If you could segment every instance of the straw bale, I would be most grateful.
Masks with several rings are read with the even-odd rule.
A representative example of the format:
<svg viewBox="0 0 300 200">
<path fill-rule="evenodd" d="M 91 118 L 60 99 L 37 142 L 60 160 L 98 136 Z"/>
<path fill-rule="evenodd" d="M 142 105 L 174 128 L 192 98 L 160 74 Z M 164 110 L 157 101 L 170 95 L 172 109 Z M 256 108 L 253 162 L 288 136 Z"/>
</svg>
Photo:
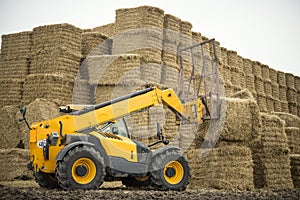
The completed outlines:
<svg viewBox="0 0 300 200">
<path fill-rule="evenodd" d="M 163 27 L 167 29 L 170 29 L 175 31 L 179 31 L 180 29 L 181 20 L 178 18 L 174 16 L 169 14 L 165 14 L 164 17 L 164 25 Z"/>
<path fill-rule="evenodd" d="M 227 147 L 222 147 L 204 150 L 200 149 L 194 149 L 190 150 L 187 154 L 192 170 L 192 179 L 189 188 L 197 188 L 202 187 L 206 188 L 223 189 L 232 189 L 245 191 L 246 190 L 254 190 L 253 179 L 253 165 L 251 157 L 251 151 L 247 147 L 231 146 L 225 146 Z"/>
<path fill-rule="evenodd" d="M 194 149 L 196 144 L 197 143 L 193 142 L 195 138 L 198 127 L 198 124 L 192 124 L 194 123 L 188 124 L 190 123 L 186 123 L 184 124 L 180 124 L 179 129 L 179 146 L 185 151 L 189 149 Z"/>
<path fill-rule="evenodd" d="M 278 84 L 281 86 L 285 86 L 286 87 L 287 86 L 286 81 L 286 77 L 284 72 L 278 71 L 277 74 L 278 80 Z"/>
<path fill-rule="evenodd" d="M 103 85 L 99 84 L 95 86 L 94 96 L 94 100 L 96 104 L 102 103 L 106 101 L 109 101 L 116 98 L 127 95 L 136 91 L 138 90 L 136 89 L 140 89 L 140 84 L 136 85 L 117 84 L 113 85 Z"/>
<path fill-rule="evenodd" d="M 281 112 L 281 101 L 278 99 L 274 99 L 274 111 L 277 112 Z"/>
<path fill-rule="evenodd" d="M 74 81 L 74 80 L 69 78 L 64 75 L 52 74 L 30 74 L 26 79 L 23 88 L 22 104 L 24 105 L 28 104 L 33 101 L 37 98 L 44 98 L 48 100 L 50 100 L 60 105 L 65 105 L 71 102 L 72 100 L 72 92 Z"/>
<path fill-rule="evenodd" d="M 232 50 L 227 50 L 228 65 L 230 65 L 232 67 L 236 67 L 238 65 L 237 56 L 237 52 Z"/>
<path fill-rule="evenodd" d="M 178 69 L 175 69 L 166 65 L 164 65 L 162 66 L 161 83 L 164 85 L 169 88 L 171 88 L 176 89 L 178 85 L 179 72 Z"/>
<path fill-rule="evenodd" d="M 296 188 L 300 188 L 300 154 L 292 154 L 291 156 L 290 154 L 291 166 L 291 172 L 293 180 L 294 187 Z"/>
<path fill-rule="evenodd" d="M 259 137 L 260 128 L 261 124 L 260 119 L 259 109 L 256 103 L 253 99 L 243 99 L 229 98 L 225 98 L 221 100 L 220 119 L 211 121 L 211 124 L 204 138 L 205 147 L 204 145 L 203 148 L 210 148 L 214 146 L 219 142 L 223 141 L 240 142 L 248 143 L 255 138 Z M 239 118 L 239 120 L 235 119 Z"/>
<path fill-rule="evenodd" d="M 255 87 L 255 78 L 254 76 L 250 74 L 246 74 L 245 78 L 246 80 L 246 88 L 250 90 L 252 93 L 255 92 L 256 92 Z"/>
<path fill-rule="evenodd" d="M 277 71 L 275 69 L 271 68 L 269 70 L 270 81 L 271 79 L 272 84 L 278 84 Z"/>
<path fill-rule="evenodd" d="M 82 34 L 82 48 L 81 52 L 84 58 L 85 57 L 88 55 L 104 55 L 111 54 L 111 50 L 112 40 L 107 37 L 108 36 L 101 34 L 103 33 L 95 32 L 86 32 Z"/>
<path fill-rule="evenodd" d="M 294 75 L 290 73 L 286 73 L 285 75 L 286 79 L 286 84 L 288 88 L 295 89 L 295 76 Z"/>
<path fill-rule="evenodd" d="M 262 77 L 262 70 L 261 67 L 262 69 L 262 64 L 261 63 L 257 61 L 253 61 L 252 64 L 252 69 L 254 76 L 258 77 Z"/>
<path fill-rule="evenodd" d="M 225 82 L 230 83 L 231 83 L 231 67 L 228 65 L 224 65 L 223 70 L 224 68 L 223 72 L 224 70 L 223 77 L 224 78 Z"/>
<path fill-rule="evenodd" d="M 240 84 L 241 88 L 246 88 L 246 76 L 244 72 L 242 71 L 241 70 L 239 75 L 240 79 Z"/>
<path fill-rule="evenodd" d="M 261 65 L 261 70 L 263 79 L 270 81 L 269 66 L 268 66 L 264 64 Z"/>
<path fill-rule="evenodd" d="M 1 108 L 0 119 L 0 149 L 9 148 L 16 148 L 17 146 L 21 140 L 24 142 L 24 135 L 21 134 L 18 125 L 18 120 L 15 116 L 15 114 L 20 111 L 19 110 L 17 106 L 5 106 Z"/>
<path fill-rule="evenodd" d="M 16 33 L 4 35 L 2 35 L 1 52 L 1 57 L 6 60 L 22 59 L 26 59 L 30 58 L 31 54 L 32 38 L 32 32 L 30 31 L 26 31 L 24 32 Z"/>
<path fill-rule="evenodd" d="M 225 47 L 221 47 L 221 58 L 223 65 L 228 65 L 228 64 L 227 49 Z"/>
<path fill-rule="evenodd" d="M 298 114 L 297 105 L 296 103 L 289 103 L 291 102 L 288 103 L 289 113 L 290 113 L 294 115 L 297 115 Z"/>
<path fill-rule="evenodd" d="M 267 96 L 266 99 L 267 111 L 272 113 L 272 111 L 273 113 L 275 109 L 274 100 L 272 96 Z"/>
<path fill-rule="evenodd" d="M 255 89 L 257 93 L 257 94 L 264 95 L 265 95 L 264 83 L 264 79 L 259 76 L 255 76 Z"/>
<path fill-rule="evenodd" d="M 1 90 L 0 91 L 0 107 L 2 107 L 8 105 L 19 105 L 22 97 L 22 88 L 24 83 L 24 79 L 0 79 Z"/>
<path fill-rule="evenodd" d="M 27 105 L 25 106 L 27 107 L 26 118 L 30 124 L 34 122 L 38 122 L 48 120 L 59 116 L 58 109 L 58 105 L 52 101 L 52 99 L 49 100 L 38 98 L 31 102 Z M 25 146 L 25 148 L 29 149 L 29 131 L 25 123 L 23 122 L 19 122 L 18 125 L 20 132 L 19 134 L 22 135 L 23 142 Z M 18 111 L 15 115 L 17 119 L 21 118 L 21 115 Z M 67 103 L 71 103 L 71 100 L 70 102 Z"/>
<path fill-rule="evenodd" d="M 261 112 L 267 112 L 267 100 L 265 95 L 263 94 L 259 94 L 258 92 L 257 97 L 257 103 Z"/>
<path fill-rule="evenodd" d="M 149 62 L 158 63 L 162 63 L 161 57 L 163 45 L 163 29 L 145 28 L 139 28 L 141 29 L 136 29 L 121 33 L 113 36 L 112 54 L 121 54 L 130 53 L 139 54 L 145 58 Z"/>
<path fill-rule="evenodd" d="M 109 37 L 113 36 L 114 32 L 114 23 L 109 23 L 111 24 L 108 24 L 96 27 L 92 29 L 92 31 L 98 32 L 105 35 Z"/>
<path fill-rule="evenodd" d="M 233 94 L 230 98 L 246 99 L 254 100 L 253 94 L 247 89 L 242 89 L 244 90 L 240 90 L 240 91 Z"/>
<path fill-rule="evenodd" d="M 86 62 L 87 67 L 88 67 L 90 82 L 91 85 L 95 85 L 99 84 L 106 85 L 113 85 L 117 83 L 134 83 L 138 80 L 140 80 L 140 71 L 141 59 L 139 55 L 133 54 L 122 54 L 118 55 L 112 55 L 106 56 L 108 55 L 98 56 L 91 56 L 87 57 Z"/>
<path fill-rule="evenodd" d="M 162 66 L 161 64 L 151 63 L 143 62 L 142 60 L 142 63 L 140 67 L 141 78 L 143 83 L 146 84 L 160 84 L 161 82 L 162 70 Z"/>
<path fill-rule="evenodd" d="M 168 51 L 163 50 L 162 53 L 162 61 L 163 65 L 165 65 L 171 68 L 173 68 L 179 70 L 180 68 L 179 64 L 177 62 L 177 55 L 172 53 L 166 52 Z"/>
<path fill-rule="evenodd" d="M 72 25 L 68 24 L 64 23 L 66 24 L 59 24 L 40 26 L 33 29 L 33 33 L 32 37 L 33 43 L 32 50 L 33 52 L 37 52 L 46 48 L 55 47 L 63 47 L 68 49 L 71 51 L 80 52 L 81 50 L 82 30 Z"/>
<path fill-rule="evenodd" d="M 28 74 L 29 70 L 30 61 L 26 59 L 18 59 L 6 60 L 2 59 L 1 61 L 0 59 L 0 78 L 13 79 L 25 79 Z"/>
<path fill-rule="evenodd" d="M 272 84 L 270 80 L 266 79 L 264 81 L 264 93 L 268 96 L 272 96 Z"/>
<path fill-rule="evenodd" d="M 256 188 L 275 189 L 292 189 L 293 187 L 291 176 L 289 161 L 289 152 L 286 135 L 284 131 L 284 123 L 281 119 L 274 115 L 262 114 L 262 130 L 261 139 L 253 143 L 252 149 L 254 166 L 254 182 Z"/>
<path fill-rule="evenodd" d="M 88 80 L 78 78 L 78 79 L 75 80 L 73 90 L 72 99 L 72 103 L 75 104 L 85 104 L 85 105 L 93 103 L 91 101 L 91 100 L 93 97 L 93 93 L 92 95 L 93 89 L 92 85 L 91 87 Z"/>
<path fill-rule="evenodd" d="M 234 93 L 234 89 L 232 84 L 231 83 L 231 82 L 226 81 L 224 86 L 225 90 L 226 97 L 229 97 L 233 95 Z"/>
<path fill-rule="evenodd" d="M 209 55 L 210 51 L 210 45 L 207 43 L 203 45 L 204 53 L 208 55 Z M 203 42 L 209 40 L 209 38 L 206 38 L 208 37 L 202 35 L 201 38 Z"/>
<path fill-rule="evenodd" d="M 298 92 L 300 92 L 300 77 L 296 76 L 295 75 L 294 81 L 295 79 L 295 87 Z M 299 102 L 300 102 L 300 101 L 299 100 Z"/>
<path fill-rule="evenodd" d="M 281 101 L 281 112 L 289 113 L 287 112 L 289 112 L 288 103 L 287 101 Z"/>
<path fill-rule="evenodd" d="M 272 95 L 274 99 L 279 99 L 279 85 L 277 83 L 273 83 L 272 81 Z"/>
<path fill-rule="evenodd" d="M 285 86 L 279 85 L 279 100 L 283 101 L 287 101 L 287 87 Z"/>
<path fill-rule="evenodd" d="M 286 93 L 287 97 L 287 101 L 290 103 L 295 103 L 296 105 L 297 99 L 297 90 L 293 88 L 289 88 L 288 86 Z"/>
<path fill-rule="evenodd" d="M 287 134 L 288 143 L 290 151 L 290 153 L 295 154 L 300 154 L 300 128 L 292 127 L 286 127 L 285 130 L 286 136 Z"/>
<path fill-rule="evenodd" d="M 3 181 L 12 181 L 18 179 L 33 179 L 33 177 L 32 172 L 27 169 L 27 165 L 29 154 L 29 150 L 21 149 L 12 148 L 8 149 L 0 149 L 0 180 Z"/>
<path fill-rule="evenodd" d="M 163 28 L 164 18 L 164 11 L 160 9 L 155 7 L 145 6 L 139 6 L 141 7 L 120 9 L 116 10 L 116 17 L 114 25 L 114 34 L 117 34 L 125 31 L 131 29 L 136 29 L 146 27 L 154 27 Z"/>
<path fill-rule="evenodd" d="M 231 65 L 232 66 L 228 65 L 230 66 L 231 74 L 231 83 L 235 86 L 240 87 L 240 72 L 238 67 Z"/>
</svg>

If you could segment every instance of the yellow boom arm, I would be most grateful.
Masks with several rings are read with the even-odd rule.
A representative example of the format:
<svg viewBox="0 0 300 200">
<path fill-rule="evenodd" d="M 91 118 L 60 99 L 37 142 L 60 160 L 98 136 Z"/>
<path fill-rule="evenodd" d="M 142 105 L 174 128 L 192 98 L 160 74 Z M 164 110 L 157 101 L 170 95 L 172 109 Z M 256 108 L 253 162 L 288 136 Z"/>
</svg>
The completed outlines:
<svg viewBox="0 0 300 200">
<path fill-rule="evenodd" d="M 181 117 L 192 122 L 202 123 L 202 110 L 203 106 L 200 98 L 194 100 L 183 104 L 179 99 L 175 92 L 171 89 L 161 90 L 155 87 L 153 87 L 133 93 L 129 95 L 125 96 L 100 104 L 92 106 L 87 106 L 82 109 L 41 123 L 37 123 L 33 124 L 33 127 L 39 125 L 39 126 L 50 127 L 53 129 L 59 130 L 61 121 L 63 125 L 62 133 L 72 133 L 76 132 L 108 122 L 119 118 L 139 110 L 153 106 L 163 104 L 179 115 Z M 72 105 L 69 105 L 69 108 L 77 108 Z M 77 110 L 80 106 L 76 109 L 72 110 Z"/>
</svg>

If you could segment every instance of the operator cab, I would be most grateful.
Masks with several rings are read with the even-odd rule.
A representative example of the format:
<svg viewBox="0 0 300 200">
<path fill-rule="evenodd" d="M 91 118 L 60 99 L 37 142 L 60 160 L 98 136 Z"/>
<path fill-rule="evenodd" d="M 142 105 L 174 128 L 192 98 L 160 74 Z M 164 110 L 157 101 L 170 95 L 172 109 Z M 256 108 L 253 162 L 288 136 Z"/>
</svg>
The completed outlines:
<svg viewBox="0 0 300 200">
<path fill-rule="evenodd" d="M 124 118 L 121 118 L 120 120 L 112 122 L 109 122 L 102 126 L 100 129 L 102 132 L 111 133 L 116 135 L 125 137 L 130 138 L 129 132 Z"/>
</svg>

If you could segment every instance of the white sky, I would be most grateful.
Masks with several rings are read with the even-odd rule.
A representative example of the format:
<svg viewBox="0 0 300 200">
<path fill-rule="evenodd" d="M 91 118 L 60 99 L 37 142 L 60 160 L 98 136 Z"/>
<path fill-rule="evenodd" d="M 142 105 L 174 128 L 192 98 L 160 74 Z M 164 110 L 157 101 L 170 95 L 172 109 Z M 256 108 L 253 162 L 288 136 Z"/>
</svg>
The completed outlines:
<svg viewBox="0 0 300 200">
<path fill-rule="evenodd" d="M 252 60 L 256 60 L 278 70 L 291 73 L 300 76 L 300 0 L 0 0 L 0 35 L 30 30 L 37 26 L 58 23 L 69 23 L 81 28 L 91 28 L 109 23 L 114 22 L 115 10 L 119 8 L 128 8 L 143 5 L 149 5 L 158 7 L 162 9 L 167 13 L 174 15 L 193 24 L 193 31 L 197 31 L 210 38 L 216 38 L 221 44 L 221 46 L 237 51 L 239 55 Z"/>
</svg>

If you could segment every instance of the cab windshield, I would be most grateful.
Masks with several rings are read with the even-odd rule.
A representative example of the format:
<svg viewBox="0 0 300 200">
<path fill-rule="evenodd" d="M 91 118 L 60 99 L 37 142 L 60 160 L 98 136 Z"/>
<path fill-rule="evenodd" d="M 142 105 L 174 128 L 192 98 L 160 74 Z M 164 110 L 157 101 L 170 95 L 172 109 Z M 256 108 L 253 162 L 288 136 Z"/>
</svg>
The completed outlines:
<svg viewBox="0 0 300 200">
<path fill-rule="evenodd" d="M 111 133 L 116 135 L 125 137 L 129 138 L 128 130 L 126 124 L 125 120 L 123 118 L 121 119 L 116 122 L 110 122 L 104 125 L 99 129 L 103 132 Z"/>
</svg>

